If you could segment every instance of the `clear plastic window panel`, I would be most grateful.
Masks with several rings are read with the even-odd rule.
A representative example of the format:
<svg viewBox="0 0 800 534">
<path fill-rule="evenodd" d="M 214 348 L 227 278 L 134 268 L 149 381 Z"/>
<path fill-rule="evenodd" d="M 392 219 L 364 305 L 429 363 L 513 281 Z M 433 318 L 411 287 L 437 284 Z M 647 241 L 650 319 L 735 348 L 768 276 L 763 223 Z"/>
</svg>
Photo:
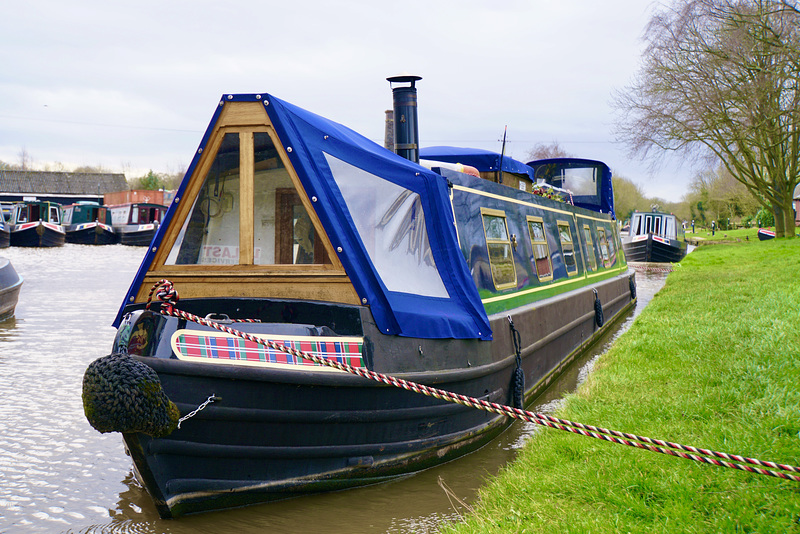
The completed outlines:
<svg viewBox="0 0 800 534">
<path fill-rule="evenodd" d="M 383 179 L 326 153 L 326 159 L 362 242 L 374 266 L 386 287 L 391 291 L 435 297 L 446 298 L 448 294 L 437 269 L 430 247 L 422 205 L 418 194 Z"/>
</svg>

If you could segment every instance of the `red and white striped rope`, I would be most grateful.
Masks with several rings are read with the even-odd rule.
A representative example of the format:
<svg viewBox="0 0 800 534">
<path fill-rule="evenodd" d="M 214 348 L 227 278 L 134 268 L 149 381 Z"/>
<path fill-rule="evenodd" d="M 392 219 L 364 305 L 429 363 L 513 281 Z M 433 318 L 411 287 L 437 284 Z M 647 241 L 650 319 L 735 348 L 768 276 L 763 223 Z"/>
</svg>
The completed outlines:
<svg viewBox="0 0 800 534">
<path fill-rule="evenodd" d="M 532 412 L 435 388 L 361 368 L 353 367 L 328 358 L 305 352 L 249 334 L 174 308 L 179 296 L 169 280 L 160 280 L 149 293 L 146 309 L 150 307 L 151 296 L 157 287 L 164 287 L 156 296 L 162 301 L 161 313 L 194 322 L 231 334 L 310 361 L 382 383 L 446 401 L 581 435 L 708 464 L 800 482 L 800 476 L 776 471 L 780 470 L 800 473 L 800 467 L 699 448 L 578 423 L 544 414 Z M 751 465 L 743 465 L 732 461 L 745 463 Z M 716 457 L 711 458 L 699 454 Z"/>
</svg>

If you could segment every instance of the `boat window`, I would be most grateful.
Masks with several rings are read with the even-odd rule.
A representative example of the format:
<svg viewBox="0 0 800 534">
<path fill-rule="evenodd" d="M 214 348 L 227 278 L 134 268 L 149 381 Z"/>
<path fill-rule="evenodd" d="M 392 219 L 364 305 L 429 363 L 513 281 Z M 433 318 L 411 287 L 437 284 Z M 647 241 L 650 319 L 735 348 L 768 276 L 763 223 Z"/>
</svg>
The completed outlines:
<svg viewBox="0 0 800 534">
<path fill-rule="evenodd" d="M 644 234 L 648 234 L 653 232 L 653 217 L 649 215 L 645 217 L 645 229 Z"/>
<path fill-rule="evenodd" d="M 608 267 L 610 264 L 610 260 L 609 243 L 606 232 L 605 228 L 598 228 L 598 243 L 600 251 L 604 266 Z"/>
<path fill-rule="evenodd" d="M 430 246 L 421 200 L 418 194 L 345 162 L 324 152 L 325 157 L 364 247 L 383 282 L 390 291 L 445 298 L 449 296 L 438 271 Z"/>
<path fill-rule="evenodd" d="M 494 284 L 497 289 L 502 289 L 516 286 L 516 274 L 513 253 L 507 227 L 505 214 L 503 211 L 481 208 L 482 217 L 489 258 Z"/>
<path fill-rule="evenodd" d="M 587 266 L 588 270 L 593 271 L 597 269 L 596 260 L 596 254 L 594 248 L 590 226 L 587 224 L 583 226 L 587 248 Z"/>
<path fill-rule="evenodd" d="M 240 257 L 240 206 L 252 206 L 253 242 L 252 264 L 258 265 L 330 263 L 323 245 L 316 235 L 312 221 L 268 132 L 230 132 L 225 134 L 192 208 L 165 263 L 170 264 L 230 265 L 251 263 L 250 259 Z M 251 141 L 247 136 L 253 137 L 252 185 L 243 181 L 250 169 L 240 173 L 240 146 Z M 150 216 L 160 218 L 164 213 L 154 209 Z"/>
<path fill-rule="evenodd" d="M 16 221 L 18 223 L 24 223 L 28 221 L 28 211 L 25 206 L 18 206 L 17 208 Z"/>
<path fill-rule="evenodd" d="M 199 193 L 165 264 L 237 264 L 239 257 L 239 191 L 240 187 L 239 160 L 239 133 L 226 133 L 211 165 Z M 137 210 L 133 210 L 133 222 L 136 223 Z"/>
<path fill-rule="evenodd" d="M 60 220 L 59 207 L 50 204 L 49 209 L 48 221 L 59 225 Z"/>
<path fill-rule="evenodd" d="M 657 217 L 654 217 L 654 222 L 653 233 L 657 235 L 662 235 L 662 228 L 661 223 L 663 218 L 659 216 L 655 216 Z"/>
<path fill-rule="evenodd" d="M 557 221 L 559 236 L 565 265 L 568 275 L 572 275 L 577 273 L 577 266 L 575 257 L 573 240 L 569 223 L 564 221 Z"/>
<path fill-rule="evenodd" d="M 532 248 L 532 256 L 531 260 L 536 270 L 536 274 L 540 281 L 544 281 L 551 280 L 553 276 L 550 255 L 543 222 L 542 218 L 534 217 L 528 217 L 527 220 Z"/>
<path fill-rule="evenodd" d="M 677 236 L 677 228 L 676 230 L 677 219 L 673 217 L 665 217 L 665 224 L 664 237 L 675 239 Z"/>
<path fill-rule="evenodd" d="M 642 235 L 642 215 L 634 215 L 634 221 L 632 225 L 631 231 L 633 232 L 632 235 Z"/>
</svg>

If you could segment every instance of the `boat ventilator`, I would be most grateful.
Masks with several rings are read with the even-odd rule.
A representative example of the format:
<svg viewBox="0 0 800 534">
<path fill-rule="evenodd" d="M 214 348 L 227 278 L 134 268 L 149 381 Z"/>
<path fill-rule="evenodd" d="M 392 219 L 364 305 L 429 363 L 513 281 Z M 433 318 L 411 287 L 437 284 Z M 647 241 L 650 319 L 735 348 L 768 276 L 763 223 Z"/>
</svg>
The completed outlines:
<svg viewBox="0 0 800 534">
<path fill-rule="evenodd" d="M 158 289 L 157 297 L 162 301 L 161 313 L 205 325 L 304 359 L 382 383 L 442 400 L 573 433 L 606 441 L 713 465 L 800 482 L 800 476 L 790 473 L 800 473 L 800 467 L 710 450 L 584 424 L 554 417 L 434 388 L 338 362 L 334 360 L 308 353 L 248 334 L 186 312 L 175 309 L 178 296 L 169 280 L 161 280 L 152 287 L 147 301 L 146 310 L 150 306 L 153 294 Z"/>
</svg>

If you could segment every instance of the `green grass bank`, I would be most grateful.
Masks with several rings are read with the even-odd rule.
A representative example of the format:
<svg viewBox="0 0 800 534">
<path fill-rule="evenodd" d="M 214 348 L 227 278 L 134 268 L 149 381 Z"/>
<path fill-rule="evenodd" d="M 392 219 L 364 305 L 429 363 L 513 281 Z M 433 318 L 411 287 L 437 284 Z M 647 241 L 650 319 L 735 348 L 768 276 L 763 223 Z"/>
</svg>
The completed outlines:
<svg viewBox="0 0 800 534">
<path fill-rule="evenodd" d="M 800 238 L 697 247 L 667 279 L 665 286 L 597 364 L 589 379 L 574 393 L 556 415 L 566 419 L 678 443 L 793 465 L 800 465 Z M 750 532 L 767 533 L 800 532 L 800 483 L 686 460 L 544 427 L 524 448 L 517 459 L 481 490 L 480 500 L 462 522 L 441 527 L 449 534 L 482 533 Z"/>
</svg>

